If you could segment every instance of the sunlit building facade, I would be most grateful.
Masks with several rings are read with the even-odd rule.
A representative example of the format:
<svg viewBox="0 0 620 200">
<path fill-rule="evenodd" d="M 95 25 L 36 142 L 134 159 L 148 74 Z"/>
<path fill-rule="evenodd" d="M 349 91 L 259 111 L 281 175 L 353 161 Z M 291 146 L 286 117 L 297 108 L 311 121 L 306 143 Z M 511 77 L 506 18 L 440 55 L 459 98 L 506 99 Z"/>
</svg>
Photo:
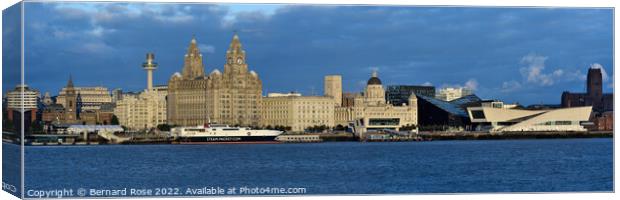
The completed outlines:
<svg viewBox="0 0 620 200">
<path fill-rule="evenodd" d="M 235 34 L 226 53 L 226 62 L 223 73 L 215 68 L 207 77 L 204 72 L 203 57 L 194 38 L 192 39 L 185 58 L 185 62 L 182 73 L 176 73 L 170 78 L 168 94 L 168 123 L 178 125 L 201 125 L 209 121 L 216 123 L 235 125 L 260 126 L 261 116 L 262 83 L 256 72 L 248 70 L 248 65 L 246 61 L 246 53 L 242 47 L 239 37 Z"/>
<path fill-rule="evenodd" d="M 376 72 L 373 72 L 372 77 L 367 81 L 367 85 L 362 95 L 354 98 L 353 106 L 345 107 L 344 106 L 335 108 L 335 121 L 336 125 L 349 126 L 353 126 L 355 134 L 360 137 L 365 137 L 365 133 L 371 131 L 377 131 L 387 129 L 398 131 L 404 126 L 417 126 L 417 99 L 415 95 L 410 96 L 406 105 L 400 106 L 395 106 L 386 102 L 385 91 L 379 78 Z"/>
<path fill-rule="evenodd" d="M 333 127 L 335 123 L 334 118 L 335 101 L 333 97 L 323 96 L 302 96 L 298 93 L 291 93 L 287 94 L 270 94 L 262 99 L 263 117 L 262 125 L 272 127 L 279 126 L 290 127 L 292 132 L 301 132 L 310 127 L 319 126 Z"/>
</svg>

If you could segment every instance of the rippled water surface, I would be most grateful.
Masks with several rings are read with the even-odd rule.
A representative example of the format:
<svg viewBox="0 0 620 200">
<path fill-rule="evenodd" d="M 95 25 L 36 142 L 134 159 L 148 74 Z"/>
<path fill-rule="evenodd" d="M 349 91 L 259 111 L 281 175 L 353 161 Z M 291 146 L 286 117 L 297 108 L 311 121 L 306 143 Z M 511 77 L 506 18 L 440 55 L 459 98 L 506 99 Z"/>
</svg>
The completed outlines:
<svg viewBox="0 0 620 200">
<path fill-rule="evenodd" d="M 363 143 L 353 142 L 301 144 L 243 144 L 221 145 L 127 145 L 26 147 L 26 189 L 85 188 L 106 188 L 211 187 L 305 187 L 308 194 L 367 194 L 408 193 L 557 192 L 578 191 L 611 191 L 613 186 L 613 140 L 609 138 L 599 139 L 500 140 L 411 142 L 389 143 Z M 4 144 L 4 150 L 18 147 Z"/>
</svg>

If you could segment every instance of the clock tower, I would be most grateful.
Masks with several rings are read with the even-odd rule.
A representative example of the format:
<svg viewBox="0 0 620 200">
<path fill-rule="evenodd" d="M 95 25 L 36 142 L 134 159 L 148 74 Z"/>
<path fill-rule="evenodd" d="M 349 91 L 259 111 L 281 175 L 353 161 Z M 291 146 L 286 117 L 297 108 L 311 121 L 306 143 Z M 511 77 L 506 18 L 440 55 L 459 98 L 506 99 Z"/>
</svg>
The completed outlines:
<svg viewBox="0 0 620 200">
<path fill-rule="evenodd" d="M 246 59 L 245 52 L 242 48 L 242 46 L 238 35 L 235 33 L 231 42 L 229 48 L 226 53 L 226 57 L 227 61 L 224 68 L 224 73 L 247 73 L 248 68 L 246 63 L 245 60 Z"/>
<path fill-rule="evenodd" d="M 78 96 L 72 80 L 72 77 L 70 76 L 66 86 L 65 111 L 65 120 L 69 123 L 73 123 L 77 121 L 78 119 Z"/>
</svg>

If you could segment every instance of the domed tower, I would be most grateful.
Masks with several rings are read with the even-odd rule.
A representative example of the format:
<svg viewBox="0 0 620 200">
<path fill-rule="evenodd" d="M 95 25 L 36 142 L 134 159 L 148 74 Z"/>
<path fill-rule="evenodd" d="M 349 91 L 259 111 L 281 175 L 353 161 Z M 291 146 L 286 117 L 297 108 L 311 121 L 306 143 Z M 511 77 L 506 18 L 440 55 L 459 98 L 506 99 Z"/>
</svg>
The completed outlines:
<svg viewBox="0 0 620 200">
<path fill-rule="evenodd" d="M 384 104 L 386 103 L 385 96 L 385 92 L 382 86 L 382 82 L 381 81 L 378 77 L 376 71 L 373 71 L 371 78 L 368 80 L 366 88 L 364 93 L 364 97 L 367 104 Z"/>
<path fill-rule="evenodd" d="M 182 75 L 184 79 L 188 79 L 192 80 L 197 79 L 204 78 L 205 75 L 203 62 L 203 58 L 198 46 L 198 45 L 196 40 L 194 36 L 191 41 L 184 59 L 184 66 L 182 71 Z"/>
</svg>

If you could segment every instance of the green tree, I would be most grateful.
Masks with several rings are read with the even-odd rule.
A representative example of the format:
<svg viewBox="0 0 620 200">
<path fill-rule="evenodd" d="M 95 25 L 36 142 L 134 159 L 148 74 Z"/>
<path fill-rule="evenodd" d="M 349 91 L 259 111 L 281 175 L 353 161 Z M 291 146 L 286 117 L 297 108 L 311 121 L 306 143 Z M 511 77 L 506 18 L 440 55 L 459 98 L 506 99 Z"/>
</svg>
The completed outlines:
<svg viewBox="0 0 620 200">
<path fill-rule="evenodd" d="M 418 127 L 414 124 L 409 124 L 401 126 L 399 130 L 404 131 L 410 131 L 415 129 Z"/>
<path fill-rule="evenodd" d="M 118 117 L 115 115 L 113 115 L 111 121 L 111 125 L 118 125 L 120 124 L 119 121 Z"/>
<path fill-rule="evenodd" d="M 157 129 L 161 131 L 170 131 L 172 127 L 171 125 L 165 124 L 159 124 L 158 126 L 157 124 Z"/>
<path fill-rule="evenodd" d="M 346 130 L 346 128 L 340 124 L 339 124 L 333 128 L 335 129 L 333 130 L 338 131 L 342 131 Z"/>
<path fill-rule="evenodd" d="M 39 122 L 38 124 L 35 120 L 35 122 L 32 122 L 31 125 L 31 131 L 34 133 L 39 133 L 43 132 L 43 127 Z"/>
</svg>

